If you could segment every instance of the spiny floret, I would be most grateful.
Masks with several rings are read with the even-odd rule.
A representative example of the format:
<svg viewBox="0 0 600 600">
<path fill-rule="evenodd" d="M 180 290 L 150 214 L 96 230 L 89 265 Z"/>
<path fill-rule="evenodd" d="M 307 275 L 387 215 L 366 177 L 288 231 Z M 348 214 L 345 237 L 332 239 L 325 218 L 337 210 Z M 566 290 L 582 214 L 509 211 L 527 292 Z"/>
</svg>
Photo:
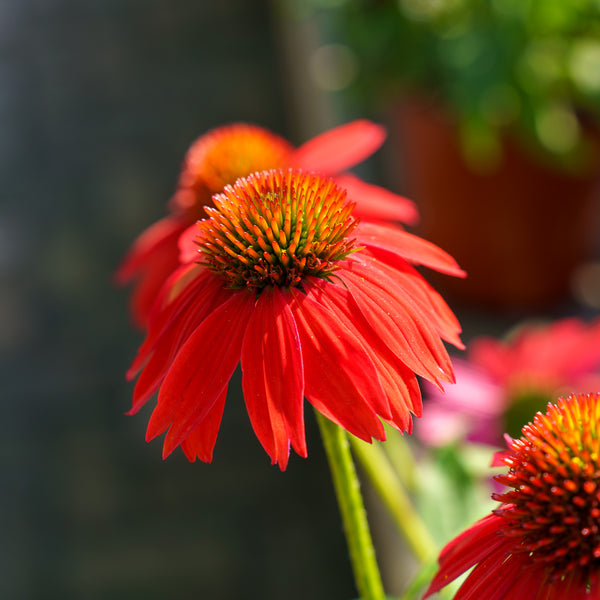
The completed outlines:
<svg viewBox="0 0 600 600">
<path fill-rule="evenodd" d="M 501 494 L 495 494 L 493 498 L 505 504 L 494 513 L 506 519 L 504 535 L 521 539 L 520 549 L 528 553 L 533 561 L 551 567 L 557 579 L 573 569 L 580 569 L 583 577 L 587 578 L 591 570 L 600 568 L 600 394 L 584 394 L 559 400 L 557 405 L 549 404 L 547 414 L 536 413 L 534 421 L 523 428 L 521 438 L 510 441 L 510 449 L 501 460 L 511 469 L 507 475 L 497 476 L 495 480 L 513 489 Z"/>
<path fill-rule="evenodd" d="M 238 180 L 233 186 L 226 186 L 223 192 L 212 197 L 216 208 L 206 207 L 208 218 L 198 223 L 199 231 L 197 241 L 200 247 L 200 263 L 225 277 L 230 288 L 250 287 L 259 289 L 269 285 L 284 287 L 298 286 L 307 275 L 328 279 L 337 268 L 336 262 L 343 259 L 356 249 L 353 239 L 347 239 L 358 222 L 351 216 L 354 204 L 346 200 L 346 193 L 330 179 L 312 173 L 290 170 L 273 170 L 254 174 Z"/>
</svg>

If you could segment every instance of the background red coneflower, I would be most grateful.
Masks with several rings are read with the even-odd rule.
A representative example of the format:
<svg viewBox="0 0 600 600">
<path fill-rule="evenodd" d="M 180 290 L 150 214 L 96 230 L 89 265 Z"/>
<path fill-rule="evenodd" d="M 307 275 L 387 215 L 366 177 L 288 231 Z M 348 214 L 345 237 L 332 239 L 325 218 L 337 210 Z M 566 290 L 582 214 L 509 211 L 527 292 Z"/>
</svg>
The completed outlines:
<svg viewBox="0 0 600 600">
<path fill-rule="evenodd" d="M 204 206 L 212 206 L 212 195 L 222 191 L 225 186 L 252 173 L 280 167 L 295 167 L 337 177 L 357 205 L 356 215 L 373 220 L 389 220 L 413 223 L 417 220 L 416 207 L 412 202 L 375 185 L 371 185 L 344 171 L 365 159 L 381 146 L 386 136 L 384 128 L 366 120 L 357 120 L 317 136 L 296 149 L 283 138 L 261 127 L 240 123 L 218 127 L 201 136 L 190 148 L 185 158 L 177 189 L 169 204 L 171 214 L 155 223 L 141 234 L 123 260 L 116 274 L 116 281 L 121 284 L 137 282 L 130 306 L 134 320 L 141 328 L 145 325 L 152 305 L 164 281 L 179 264 L 177 242 L 180 236 L 192 223 L 205 216 Z"/>
</svg>

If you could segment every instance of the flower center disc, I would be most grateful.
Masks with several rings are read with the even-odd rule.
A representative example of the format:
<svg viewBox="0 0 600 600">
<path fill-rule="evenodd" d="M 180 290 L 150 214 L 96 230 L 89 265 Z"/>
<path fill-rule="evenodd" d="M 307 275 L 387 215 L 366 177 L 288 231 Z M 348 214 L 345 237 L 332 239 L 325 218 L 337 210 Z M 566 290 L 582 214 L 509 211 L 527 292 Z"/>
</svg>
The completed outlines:
<svg viewBox="0 0 600 600">
<path fill-rule="evenodd" d="M 190 213 L 194 220 L 204 217 L 201 209 L 205 205 L 212 206 L 212 196 L 222 191 L 226 185 L 233 184 L 239 178 L 255 172 L 288 166 L 293 148 L 286 140 L 260 127 L 247 124 L 234 124 L 217 128 L 200 137 L 191 147 L 186 156 L 182 172 L 178 184 L 178 189 L 171 202 L 172 208 L 178 212 Z"/>
<path fill-rule="evenodd" d="M 522 428 L 523 436 L 511 442 L 511 452 L 503 457 L 503 461 L 510 469 L 508 475 L 496 476 L 495 480 L 513 489 L 502 494 L 495 494 L 493 498 L 508 505 L 493 512 L 505 518 L 504 536 L 521 537 L 521 547 L 536 563 L 547 565 L 552 571 L 554 579 L 558 579 L 569 571 L 578 570 L 586 581 L 591 571 L 600 567 L 600 394 L 582 395 L 559 400 L 557 405 L 550 405 L 546 414 L 537 413 L 533 422 Z"/>
<path fill-rule="evenodd" d="M 336 263 L 358 248 L 347 237 L 357 224 L 351 215 L 354 204 L 346 201 L 346 192 L 337 187 L 332 180 L 314 174 L 295 171 L 274 170 L 254 174 L 238 181 L 213 198 L 215 208 L 205 208 L 209 218 L 199 221 L 197 242 L 200 247 L 200 263 L 224 277 L 229 288 L 251 287 L 260 289 L 268 285 L 276 285 L 282 287 L 299 286 L 306 276 L 328 278 L 337 269 Z"/>
</svg>

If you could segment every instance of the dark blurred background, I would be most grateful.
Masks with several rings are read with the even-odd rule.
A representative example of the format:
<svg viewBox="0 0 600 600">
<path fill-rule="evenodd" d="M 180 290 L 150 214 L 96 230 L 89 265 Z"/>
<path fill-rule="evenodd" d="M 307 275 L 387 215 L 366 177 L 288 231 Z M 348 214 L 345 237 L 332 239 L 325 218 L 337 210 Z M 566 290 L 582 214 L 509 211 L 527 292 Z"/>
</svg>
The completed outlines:
<svg viewBox="0 0 600 600">
<path fill-rule="evenodd" d="M 1 0 L 0 5 L 0 182 L 0 395 L 4 414 L 0 450 L 0 600 L 176 599 L 180 598 L 326 600 L 355 598 L 344 537 L 323 451 L 312 415 L 307 411 L 308 461 L 293 455 L 285 474 L 272 466 L 253 433 L 235 382 L 232 386 L 212 465 L 188 463 L 179 450 L 163 462 L 160 439 L 146 445 L 143 438 L 153 402 L 132 418 L 127 416 L 133 386 L 123 376 L 142 338 L 130 323 L 127 307 L 129 291 L 114 287 L 111 277 L 128 247 L 143 229 L 164 215 L 185 153 L 192 140 L 214 126 L 242 120 L 265 126 L 299 144 L 320 131 L 358 115 L 386 119 L 384 111 L 359 105 L 343 92 L 360 70 L 356 57 L 344 45 L 328 43 L 331 17 L 318 21 L 303 0 Z M 525 317 L 595 316 L 600 306 L 600 268 L 597 261 L 584 265 L 571 295 L 545 308 L 504 311 L 452 301 L 465 329 L 465 342 L 478 333 L 500 335 Z M 358 172 L 400 188 L 407 166 L 389 141 L 381 154 Z M 319 0 L 331 8 L 341 2 Z M 478 224 L 466 216 L 462 220 L 476 228 Z M 390 571 L 402 568 L 394 558 Z"/>
<path fill-rule="evenodd" d="M 265 0 L 4 0 L 0 5 L 0 163 L 2 187 L 0 213 L 0 329 L 2 418 L 0 517 L 0 598 L 8 600 L 217 598 L 306 599 L 352 598 L 354 593 L 343 535 L 324 457 L 311 415 L 307 414 L 310 460 L 292 459 L 285 475 L 272 466 L 252 432 L 241 401 L 230 397 L 212 465 L 189 464 L 180 451 L 162 462 L 160 440 L 146 445 L 144 435 L 151 406 L 134 417 L 127 417 L 132 388 L 123 378 L 142 336 L 130 326 L 126 305 L 128 292 L 112 286 L 112 273 L 134 237 L 163 214 L 187 146 L 209 128 L 232 121 L 250 121 L 267 127 L 298 142 L 283 90 L 283 65 L 277 45 L 272 9 Z"/>
</svg>

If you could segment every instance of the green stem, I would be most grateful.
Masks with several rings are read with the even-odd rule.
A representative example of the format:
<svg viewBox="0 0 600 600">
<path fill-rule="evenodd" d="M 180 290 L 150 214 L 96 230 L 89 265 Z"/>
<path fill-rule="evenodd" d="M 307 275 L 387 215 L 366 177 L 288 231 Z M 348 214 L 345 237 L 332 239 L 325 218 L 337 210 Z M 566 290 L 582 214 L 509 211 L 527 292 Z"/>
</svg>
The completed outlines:
<svg viewBox="0 0 600 600">
<path fill-rule="evenodd" d="M 374 487 L 395 521 L 401 533 L 417 559 L 422 563 L 428 563 L 437 553 L 437 545 L 417 512 L 414 508 L 408 495 L 386 456 L 380 444 L 376 442 L 369 444 L 352 436 L 351 440 L 354 453 Z"/>
<path fill-rule="evenodd" d="M 316 411 L 319 426 L 330 467 L 337 498 L 343 522 L 356 584 L 361 600 L 385 600 L 385 595 L 377 563 L 361 492 L 360 485 L 350 450 L 346 432 Z"/>
<path fill-rule="evenodd" d="M 383 448 L 387 457 L 405 489 L 409 492 L 416 490 L 418 471 L 416 462 L 406 436 L 396 429 L 387 424 L 383 424 L 386 434 L 386 440 Z"/>
<path fill-rule="evenodd" d="M 426 564 L 424 564 L 405 590 L 401 600 L 417 600 L 421 598 L 427 585 L 430 583 L 439 567 L 436 559 Z"/>
</svg>

